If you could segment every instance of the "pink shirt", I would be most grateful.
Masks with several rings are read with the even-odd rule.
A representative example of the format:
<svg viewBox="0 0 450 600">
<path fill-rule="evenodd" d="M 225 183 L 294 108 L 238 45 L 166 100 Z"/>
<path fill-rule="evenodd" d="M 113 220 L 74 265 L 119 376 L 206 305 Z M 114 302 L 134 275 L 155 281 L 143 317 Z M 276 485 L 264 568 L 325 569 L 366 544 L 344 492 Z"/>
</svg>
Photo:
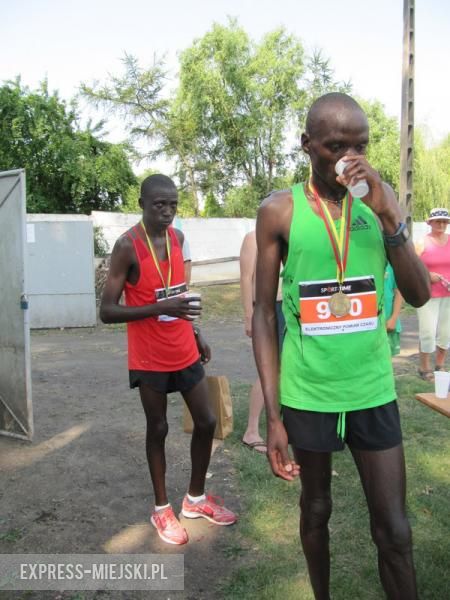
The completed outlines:
<svg viewBox="0 0 450 600">
<path fill-rule="evenodd" d="M 443 246 L 436 244 L 430 234 L 424 237 L 424 250 L 420 257 L 428 270 L 442 275 L 446 280 L 450 282 L 450 236 L 447 236 L 447 242 Z M 431 297 L 443 297 L 450 296 L 450 291 L 448 291 L 446 285 L 441 282 L 431 283 Z"/>
</svg>

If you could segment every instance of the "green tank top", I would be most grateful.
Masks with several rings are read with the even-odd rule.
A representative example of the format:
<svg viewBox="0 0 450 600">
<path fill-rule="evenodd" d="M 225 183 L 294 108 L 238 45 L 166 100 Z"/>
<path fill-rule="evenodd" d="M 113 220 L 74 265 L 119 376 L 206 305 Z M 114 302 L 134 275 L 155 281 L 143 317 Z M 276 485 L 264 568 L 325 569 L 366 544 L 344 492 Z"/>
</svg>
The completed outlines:
<svg viewBox="0 0 450 600">
<path fill-rule="evenodd" d="M 396 396 L 391 358 L 383 313 L 384 277 L 386 258 L 380 227 L 374 213 L 359 199 L 353 199 L 348 260 L 345 276 L 344 289 L 351 299 L 351 313 L 342 319 L 329 315 L 328 298 L 338 289 L 336 279 L 337 271 L 336 262 L 323 220 L 313 212 L 305 196 L 303 185 L 299 184 L 292 187 L 293 211 L 286 264 L 282 272 L 283 310 L 286 321 L 286 333 L 283 344 L 280 379 L 280 403 L 291 408 L 323 412 L 344 412 L 379 406 L 392 401 Z M 334 222 L 339 232 L 340 219 Z"/>
</svg>

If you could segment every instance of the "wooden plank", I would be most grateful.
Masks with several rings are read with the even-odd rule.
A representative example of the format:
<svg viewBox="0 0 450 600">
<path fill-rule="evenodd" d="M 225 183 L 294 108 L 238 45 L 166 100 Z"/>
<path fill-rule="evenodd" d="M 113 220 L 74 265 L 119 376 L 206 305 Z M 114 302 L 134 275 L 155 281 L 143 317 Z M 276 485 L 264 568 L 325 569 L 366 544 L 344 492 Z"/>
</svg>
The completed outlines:
<svg viewBox="0 0 450 600">
<path fill-rule="evenodd" d="M 437 399 L 434 393 L 416 393 L 416 399 L 436 411 L 450 418 L 450 395 L 448 394 L 446 399 Z"/>
</svg>

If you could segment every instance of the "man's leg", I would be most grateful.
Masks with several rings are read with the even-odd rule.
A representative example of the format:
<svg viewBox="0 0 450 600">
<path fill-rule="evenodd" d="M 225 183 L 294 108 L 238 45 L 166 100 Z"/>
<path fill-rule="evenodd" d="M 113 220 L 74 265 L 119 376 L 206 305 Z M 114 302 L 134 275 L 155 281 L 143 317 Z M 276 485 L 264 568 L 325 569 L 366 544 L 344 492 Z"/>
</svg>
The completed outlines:
<svg viewBox="0 0 450 600">
<path fill-rule="evenodd" d="M 381 581 L 387 596 L 388 600 L 413 600 L 417 598 L 416 581 L 412 553 L 412 540 L 410 526 L 406 515 L 405 502 L 405 493 L 406 484 L 404 456 L 402 444 L 390 449 L 379 451 L 365 451 L 352 449 L 352 453 L 359 472 L 369 508 L 372 538 L 378 549 L 378 564 Z"/>
<path fill-rule="evenodd" d="M 191 414 L 194 425 L 191 442 L 191 457 L 192 465 L 191 478 L 189 488 L 189 494 L 192 496 L 201 496 L 204 492 L 206 474 L 210 459 L 214 432 L 216 423 L 215 417 L 210 407 L 208 400 L 208 387 L 206 377 L 202 377 L 204 378 L 188 391 L 182 393 L 184 399 Z"/>
<path fill-rule="evenodd" d="M 447 356 L 447 350 L 438 346 L 436 346 L 435 358 L 435 362 L 436 370 L 443 369 L 445 364 L 446 354 Z"/>
<path fill-rule="evenodd" d="M 166 417 L 167 403 L 167 394 L 154 391 L 148 385 L 143 384 L 139 385 L 141 400 L 147 420 L 146 445 L 146 451 L 150 474 L 154 490 L 155 502 L 156 506 L 165 506 L 168 502 L 165 483 L 166 462 L 165 457 L 165 441 L 168 431 L 168 426 Z"/>
<path fill-rule="evenodd" d="M 419 326 L 419 370 L 425 378 L 433 379 L 429 372 L 432 370 L 431 363 L 431 353 L 435 350 L 436 340 L 436 333 L 439 310 L 438 298 L 431 298 L 425 305 L 417 309 L 418 322 Z"/>
<path fill-rule="evenodd" d="M 265 453 L 266 449 L 262 438 L 259 432 L 259 422 L 261 413 L 264 405 L 264 401 L 260 379 L 258 378 L 252 387 L 249 399 L 249 410 L 247 427 L 242 439 L 246 444 L 253 444 L 256 442 L 261 442 L 262 446 L 255 446 L 255 450 L 260 452 Z"/>
<path fill-rule="evenodd" d="M 437 324 L 436 343 L 435 364 L 438 369 L 442 369 L 445 365 L 445 361 L 450 340 L 450 297 L 439 298 L 439 315 Z"/>
<path fill-rule="evenodd" d="M 328 522 L 330 518 L 332 509 L 331 490 L 331 453 L 321 452 L 312 452 L 294 449 L 295 458 L 300 467 L 301 488 L 300 503 L 300 535 L 303 549 L 307 562 L 310 579 L 316 600 L 329 600 L 330 561 L 329 550 L 329 537 Z"/>
</svg>

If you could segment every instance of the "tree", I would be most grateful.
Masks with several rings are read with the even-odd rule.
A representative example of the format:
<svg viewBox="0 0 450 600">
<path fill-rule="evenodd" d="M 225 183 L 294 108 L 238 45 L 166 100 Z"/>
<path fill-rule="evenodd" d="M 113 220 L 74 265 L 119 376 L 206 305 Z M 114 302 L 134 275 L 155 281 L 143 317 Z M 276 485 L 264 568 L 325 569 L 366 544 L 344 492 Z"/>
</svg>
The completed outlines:
<svg viewBox="0 0 450 600">
<path fill-rule="evenodd" d="M 400 152 L 400 135 L 398 122 L 396 118 L 387 116 L 383 105 L 378 101 L 367 101 L 359 99 L 359 103 L 364 110 L 368 118 L 370 135 L 367 156 L 368 160 L 373 167 L 379 171 L 381 178 L 392 186 L 394 190 L 398 193 L 399 186 Z"/>
<path fill-rule="evenodd" d="M 303 49 L 300 42 L 282 29 L 267 34 L 259 45 L 252 42 L 244 30 L 238 26 L 236 21 L 230 20 L 228 26 L 214 25 L 211 31 L 180 55 L 180 85 L 178 93 L 178 102 L 186 107 L 193 121 L 204 164 L 210 166 L 209 171 L 203 170 L 202 189 L 210 189 L 224 197 L 230 188 L 244 184 L 254 189 L 261 198 L 272 189 L 274 177 L 285 172 L 288 167 L 284 150 L 288 128 L 294 116 L 294 107 L 298 97 L 298 83 L 303 73 Z"/>
<path fill-rule="evenodd" d="M 145 136 L 151 145 L 151 155 L 161 153 L 175 161 L 176 174 L 184 190 L 190 194 L 194 201 L 195 213 L 199 214 L 200 196 L 206 197 L 210 192 L 223 202 L 230 188 L 242 185 L 251 186 L 260 198 L 272 189 L 275 177 L 286 175 L 289 160 L 284 147 L 290 122 L 295 116 L 294 110 L 299 100 L 298 83 L 303 72 L 303 50 L 300 42 L 280 29 L 266 35 L 260 44 L 255 44 L 233 19 L 227 26 L 214 25 L 211 31 L 180 55 L 180 83 L 175 93 L 166 101 L 162 95 L 165 78 L 164 62 L 159 60 L 146 70 L 140 68 L 135 58 L 126 55 L 123 61 L 126 73 L 121 77 L 111 77 L 105 85 L 82 86 L 81 91 L 90 101 L 127 116 L 131 136 Z"/>
<path fill-rule="evenodd" d="M 97 106 L 101 105 L 124 116 L 127 120 L 131 137 L 142 136 L 150 142 L 150 158 L 160 154 L 174 161 L 176 174 L 182 190 L 193 201 L 194 213 L 199 215 L 201 200 L 211 193 L 227 214 L 254 214 L 258 201 L 281 182 L 289 181 L 305 171 L 306 162 L 293 138 L 299 139 L 299 127 L 304 121 L 307 108 L 316 97 L 327 91 L 349 91 L 351 85 L 336 83 L 329 63 L 318 51 L 310 58 L 305 57 L 301 41 L 280 28 L 265 35 L 259 43 L 254 42 L 234 19 L 230 19 L 227 25 L 216 24 L 201 38 L 180 54 L 179 85 L 171 95 L 164 96 L 166 73 L 163 59 L 156 60 L 148 69 L 142 69 L 134 57 L 126 55 L 123 61 L 125 72 L 121 77 L 110 77 L 106 84 L 82 85 L 82 94 Z"/>
<path fill-rule="evenodd" d="M 207 194 L 203 211 L 203 216 L 208 217 L 223 217 L 223 211 L 222 207 L 217 200 L 211 191 Z"/>
<path fill-rule="evenodd" d="M 8 82 L 0 87 L 0 170 L 26 168 L 27 198 L 27 212 L 89 212 L 93 210 L 116 210 L 120 208 L 128 187 L 136 181 L 128 160 L 126 146 L 107 143 L 96 137 L 101 131 L 101 126 L 83 131 L 78 128 L 76 108 L 74 104 L 68 107 L 55 93 L 49 94 L 47 83 L 43 82 L 37 91 L 31 91 L 22 85 L 19 79 L 14 82 Z"/>
<path fill-rule="evenodd" d="M 414 178 L 413 187 L 414 193 L 413 216 L 415 220 L 423 221 L 427 219 L 431 208 L 443 206 L 449 208 L 450 206 L 450 134 L 440 144 L 430 149 L 425 148 L 423 136 L 419 130 L 416 130 L 414 142 Z"/>
</svg>

